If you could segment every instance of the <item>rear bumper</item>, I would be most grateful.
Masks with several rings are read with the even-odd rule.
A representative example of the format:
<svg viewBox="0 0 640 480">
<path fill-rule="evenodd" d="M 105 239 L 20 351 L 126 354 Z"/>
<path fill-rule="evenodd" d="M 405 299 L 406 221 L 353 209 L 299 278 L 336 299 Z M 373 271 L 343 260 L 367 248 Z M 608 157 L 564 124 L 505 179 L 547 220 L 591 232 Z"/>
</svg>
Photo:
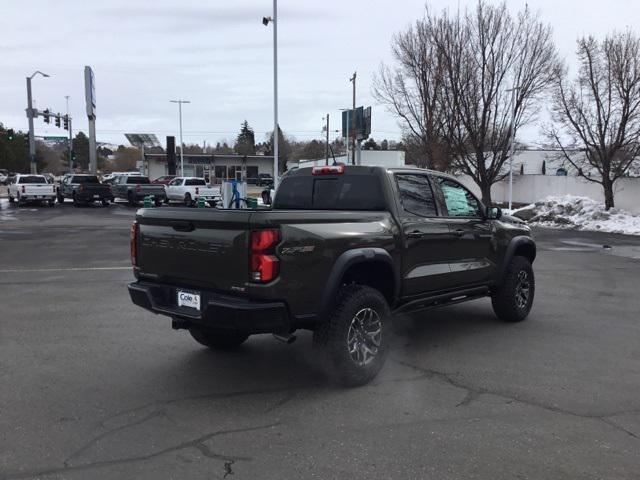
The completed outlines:
<svg viewBox="0 0 640 480">
<path fill-rule="evenodd" d="M 113 194 L 105 193 L 102 194 L 98 193 L 90 193 L 76 193 L 76 198 L 81 201 L 91 201 L 108 200 L 113 202 L 114 199 Z"/>
<path fill-rule="evenodd" d="M 169 316 L 175 319 L 180 319 L 188 325 L 192 324 L 212 328 L 236 330 L 252 334 L 259 333 L 286 333 L 290 331 L 290 318 L 288 310 L 284 302 L 256 302 L 236 297 L 218 294 L 210 291 L 198 290 L 201 296 L 201 311 L 186 307 L 177 305 L 177 290 L 194 290 L 175 286 L 141 281 L 137 281 L 127 285 L 133 303 L 152 312 Z"/>
</svg>

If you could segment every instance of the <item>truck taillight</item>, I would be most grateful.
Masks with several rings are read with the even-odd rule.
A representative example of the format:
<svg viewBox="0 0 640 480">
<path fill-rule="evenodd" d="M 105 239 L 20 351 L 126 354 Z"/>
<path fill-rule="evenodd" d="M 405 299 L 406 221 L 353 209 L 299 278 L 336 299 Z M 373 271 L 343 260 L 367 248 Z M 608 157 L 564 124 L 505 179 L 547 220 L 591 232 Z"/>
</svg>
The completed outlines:
<svg viewBox="0 0 640 480">
<path fill-rule="evenodd" d="M 195 194 L 198 195 L 199 195 L 199 187 L 196 187 L 195 190 Z"/>
<path fill-rule="evenodd" d="M 130 233 L 130 250 L 131 262 L 133 266 L 137 266 L 137 247 L 138 227 L 138 223 L 134 221 L 131 226 Z"/>
<path fill-rule="evenodd" d="M 141 190 L 141 186 L 139 183 L 137 186 L 136 184 L 135 190 L 136 192 L 140 192 Z"/>
<path fill-rule="evenodd" d="M 80 184 L 78 188 L 79 193 L 80 192 L 83 192 L 84 190 L 84 185 L 82 184 Z"/>
<path fill-rule="evenodd" d="M 276 278 L 279 273 L 279 260 L 275 253 L 275 248 L 280 239 L 279 229 L 262 229 L 251 231 L 250 237 L 250 278 L 252 282 L 266 283 Z"/>
<path fill-rule="evenodd" d="M 317 175 L 326 175 L 339 174 L 343 174 L 345 170 L 345 165 L 336 165 L 334 166 L 325 166 L 313 167 L 312 171 L 312 175 L 316 176 Z"/>
<path fill-rule="evenodd" d="M 21 187 L 21 191 L 24 195 L 25 191 L 25 187 L 23 184 Z"/>
</svg>

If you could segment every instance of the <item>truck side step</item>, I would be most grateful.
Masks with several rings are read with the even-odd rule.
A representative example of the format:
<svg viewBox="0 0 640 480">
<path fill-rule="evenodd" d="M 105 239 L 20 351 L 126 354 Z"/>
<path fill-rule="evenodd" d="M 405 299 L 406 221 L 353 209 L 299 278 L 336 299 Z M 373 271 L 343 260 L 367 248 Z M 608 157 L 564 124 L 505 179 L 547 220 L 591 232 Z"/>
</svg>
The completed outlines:
<svg viewBox="0 0 640 480">
<path fill-rule="evenodd" d="M 283 335 L 275 334 L 274 332 L 273 336 L 275 339 L 289 345 L 293 343 L 297 340 L 297 336 L 291 334 Z"/>
<path fill-rule="evenodd" d="M 490 289 L 486 286 L 481 286 L 433 296 L 413 300 L 397 308 L 393 313 L 406 313 L 458 303 L 476 298 L 481 298 L 489 294 Z"/>
</svg>

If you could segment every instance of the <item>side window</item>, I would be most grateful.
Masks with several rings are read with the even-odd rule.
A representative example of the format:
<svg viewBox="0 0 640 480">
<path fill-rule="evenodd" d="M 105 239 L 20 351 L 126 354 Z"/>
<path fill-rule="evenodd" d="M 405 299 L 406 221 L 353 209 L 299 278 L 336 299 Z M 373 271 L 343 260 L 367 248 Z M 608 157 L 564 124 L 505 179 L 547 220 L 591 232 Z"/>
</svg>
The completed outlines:
<svg viewBox="0 0 640 480">
<path fill-rule="evenodd" d="M 180 179 L 173 179 L 169 184 L 169 186 L 179 186 L 182 180 Z"/>
<path fill-rule="evenodd" d="M 415 215 L 426 217 L 430 217 L 437 216 L 436 202 L 427 175 L 415 174 L 397 174 L 396 178 L 400 196 L 401 203 L 404 210 Z"/>
<path fill-rule="evenodd" d="M 437 177 L 437 181 L 441 189 L 448 213 L 448 216 L 455 217 L 480 217 L 480 207 L 476 198 L 472 195 L 470 191 L 457 182 L 448 179 Z"/>
</svg>

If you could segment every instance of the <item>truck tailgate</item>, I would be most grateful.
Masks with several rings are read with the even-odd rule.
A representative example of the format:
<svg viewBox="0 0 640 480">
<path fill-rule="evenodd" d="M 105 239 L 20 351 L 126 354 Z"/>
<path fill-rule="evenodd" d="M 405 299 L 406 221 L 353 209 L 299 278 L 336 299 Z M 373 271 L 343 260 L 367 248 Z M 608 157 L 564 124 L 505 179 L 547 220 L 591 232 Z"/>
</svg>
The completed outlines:
<svg viewBox="0 0 640 480">
<path fill-rule="evenodd" d="M 23 195 L 28 196 L 51 196 L 55 194 L 55 189 L 54 185 L 50 184 L 21 184 L 20 187 L 24 187 L 24 191 Z"/>
<path fill-rule="evenodd" d="M 188 210 L 184 209 L 164 208 L 160 209 L 139 209 L 136 219 L 139 225 L 138 250 L 137 254 L 139 274 L 177 285 L 200 287 L 218 291 L 240 293 L 244 291 L 248 276 L 249 259 L 248 254 L 248 236 L 250 211 L 225 211 L 209 209 Z"/>
</svg>

